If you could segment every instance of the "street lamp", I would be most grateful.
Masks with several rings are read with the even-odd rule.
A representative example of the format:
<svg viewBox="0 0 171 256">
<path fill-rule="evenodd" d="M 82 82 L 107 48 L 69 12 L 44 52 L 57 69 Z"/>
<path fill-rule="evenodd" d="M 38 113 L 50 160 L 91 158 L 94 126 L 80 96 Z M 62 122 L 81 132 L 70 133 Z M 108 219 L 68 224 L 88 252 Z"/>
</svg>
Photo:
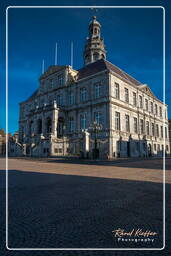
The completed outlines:
<svg viewBox="0 0 171 256">
<path fill-rule="evenodd" d="M 92 125 L 89 127 L 89 131 L 93 133 L 94 133 L 95 137 L 94 138 L 94 155 L 96 159 L 97 157 L 97 138 L 98 132 L 102 130 L 103 127 L 102 124 L 98 124 L 95 120 Z"/>
</svg>

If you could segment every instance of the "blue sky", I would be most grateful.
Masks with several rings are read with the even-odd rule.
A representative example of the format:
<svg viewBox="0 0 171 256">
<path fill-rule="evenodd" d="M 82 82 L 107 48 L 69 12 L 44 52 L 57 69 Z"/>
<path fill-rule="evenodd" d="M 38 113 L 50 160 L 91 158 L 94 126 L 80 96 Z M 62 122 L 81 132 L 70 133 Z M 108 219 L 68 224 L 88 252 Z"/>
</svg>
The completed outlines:
<svg viewBox="0 0 171 256">
<path fill-rule="evenodd" d="M 88 25 L 94 12 L 90 9 L 39 9 L 32 9 L 9 9 L 9 112 L 9 133 L 18 130 L 18 125 L 19 103 L 31 95 L 37 88 L 39 84 L 38 80 L 41 73 L 42 58 L 45 60 L 45 69 L 54 64 L 55 41 L 58 43 L 58 65 L 66 65 L 70 64 L 70 44 L 72 40 L 74 44 L 74 68 L 77 69 L 83 66 L 83 59 L 82 57 L 85 40 L 88 34 Z M 136 9 L 130 8 L 120 9 L 110 9 L 98 8 L 96 15 L 102 26 L 102 36 L 104 37 L 107 53 L 107 59 L 143 83 L 147 83 L 158 98 L 163 100 L 163 75 L 162 71 L 163 65 L 163 55 L 162 57 L 163 44 L 162 39 L 163 9 L 146 8 Z M 169 106 L 169 118 L 171 118 L 171 92 L 168 87 L 171 81 L 168 73 L 171 68 L 171 59 L 169 45 L 170 37 L 168 16 L 171 15 L 170 10 L 169 1 L 159 1 L 155 0 L 143 1 L 95 1 L 50 1 L 50 5 L 138 5 L 148 5 L 160 5 L 165 6 L 166 10 L 166 96 L 166 102 Z M 23 1 L 7 1 L 2 5 L 1 12 L 2 12 L 1 19 L 2 28 L 1 35 L 3 39 L 0 60 L 0 82 L 1 86 L 0 103 L 0 128 L 5 128 L 5 7 L 11 5 L 23 5 Z M 24 5 L 40 5 L 40 1 L 29 1 L 25 0 Z M 41 1 L 41 5 L 49 5 L 49 1 Z"/>
</svg>

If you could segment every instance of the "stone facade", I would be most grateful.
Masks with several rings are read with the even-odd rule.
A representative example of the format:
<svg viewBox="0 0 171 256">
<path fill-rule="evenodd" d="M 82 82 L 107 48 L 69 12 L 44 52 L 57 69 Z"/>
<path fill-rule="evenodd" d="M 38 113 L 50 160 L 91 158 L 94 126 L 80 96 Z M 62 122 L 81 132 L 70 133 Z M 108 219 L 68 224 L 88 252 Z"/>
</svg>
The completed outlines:
<svg viewBox="0 0 171 256">
<path fill-rule="evenodd" d="M 25 101 L 20 103 L 19 136 L 18 142 L 23 148 L 22 155 L 46 157 L 44 156 L 65 156 L 72 155 L 77 156 L 106 158 L 125 157 L 144 157 L 156 155 L 161 156 L 165 153 L 169 155 L 170 151 L 168 128 L 167 106 L 154 96 L 148 85 L 141 83 L 117 67 L 106 60 L 106 53 L 103 40 L 100 36 L 100 25 L 94 16 L 89 26 L 89 36 L 87 40 L 84 52 L 84 60 L 85 66 L 79 70 L 75 70 L 70 66 L 50 66 L 46 72 L 40 76 L 40 85 L 33 95 Z M 164 138 L 166 143 L 164 149 Z M 96 151 L 95 155 L 92 153 Z"/>
</svg>

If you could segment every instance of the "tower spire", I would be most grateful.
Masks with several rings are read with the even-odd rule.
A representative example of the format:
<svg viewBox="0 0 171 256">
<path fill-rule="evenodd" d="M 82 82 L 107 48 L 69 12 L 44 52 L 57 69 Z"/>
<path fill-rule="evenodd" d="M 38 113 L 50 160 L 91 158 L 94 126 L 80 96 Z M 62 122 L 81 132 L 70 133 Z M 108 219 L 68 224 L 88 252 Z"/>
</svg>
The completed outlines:
<svg viewBox="0 0 171 256">
<path fill-rule="evenodd" d="M 104 43 L 103 38 L 101 38 L 100 32 L 101 26 L 99 22 L 97 20 L 95 15 L 94 17 L 93 15 L 92 20 L 89 25 L 89 37 L 87 37 L 83 57 L 84 55 L 84 64 L 86 65 L 90 63 L 94 62 L 100 59 L 106 59 L 106 52 Z"/>
</svg>

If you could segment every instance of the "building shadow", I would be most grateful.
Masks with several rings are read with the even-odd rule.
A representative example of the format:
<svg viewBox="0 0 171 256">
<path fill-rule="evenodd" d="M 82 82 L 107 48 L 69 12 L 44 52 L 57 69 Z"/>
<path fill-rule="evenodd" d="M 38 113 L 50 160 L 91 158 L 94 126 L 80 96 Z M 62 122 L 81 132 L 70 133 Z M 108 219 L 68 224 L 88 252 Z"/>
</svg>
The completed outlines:
<svg viewBox="0 0 171 256">
<path fill-rule="evenodd" d="M 18 171 L 13 170 L 9 172 L 9 202 L 8 206 L 9 214 L 9 247 L 18 248 L 97 248 L 106 248 L 133 247 L 158 248 L 162 247 L 162 236 L 163 232 L 162 215 L 163 217 L 162 203 L 163 195 L 161 183 L 105 178 L 79 176 L 77 175 L 65 175 Z M 128 231 L 139 228 L 145 231 L 149 230 L 158 233 L 153 242 L 142 243 L 128 242 L 119 242 L 114 236 L 112 231 L 119 228 Z M 0 189 L 4 189 L 4 174 L 0 173 L 3 177 Z M 2 232 L 6 229 L 3 225 Z M 3 202 L 4 207 L 2 211 L 4 211 L 5 206 Z"/>
<path fill-rule="evenodd" d="M 24 160 L 26 159 L 35 161 L 39 160 L 43 162 L 57 163 L 72 164 L 86 165 L 99 166 L 114 166 L 132 168 L 152 169 L 157 170 L 155 169 L 162 170 L 163 170 L 163 158 L 161 157 L 150 157 L 140 158 L 136 157 L 130 158 L 118 158 L 110 160 L 96 160 L 82 159 L 71 157 L 73 158 L 67 157 L 62 157 L 64 158 L 58 157 L 59 158 L 54 157 L 56 158 L 39 159 L 35 158 L 23 158 Z M 166 170 L 171 170 L 171 157 L 167 157 L 165 163 L 166 161 Z"/>
</svg>

